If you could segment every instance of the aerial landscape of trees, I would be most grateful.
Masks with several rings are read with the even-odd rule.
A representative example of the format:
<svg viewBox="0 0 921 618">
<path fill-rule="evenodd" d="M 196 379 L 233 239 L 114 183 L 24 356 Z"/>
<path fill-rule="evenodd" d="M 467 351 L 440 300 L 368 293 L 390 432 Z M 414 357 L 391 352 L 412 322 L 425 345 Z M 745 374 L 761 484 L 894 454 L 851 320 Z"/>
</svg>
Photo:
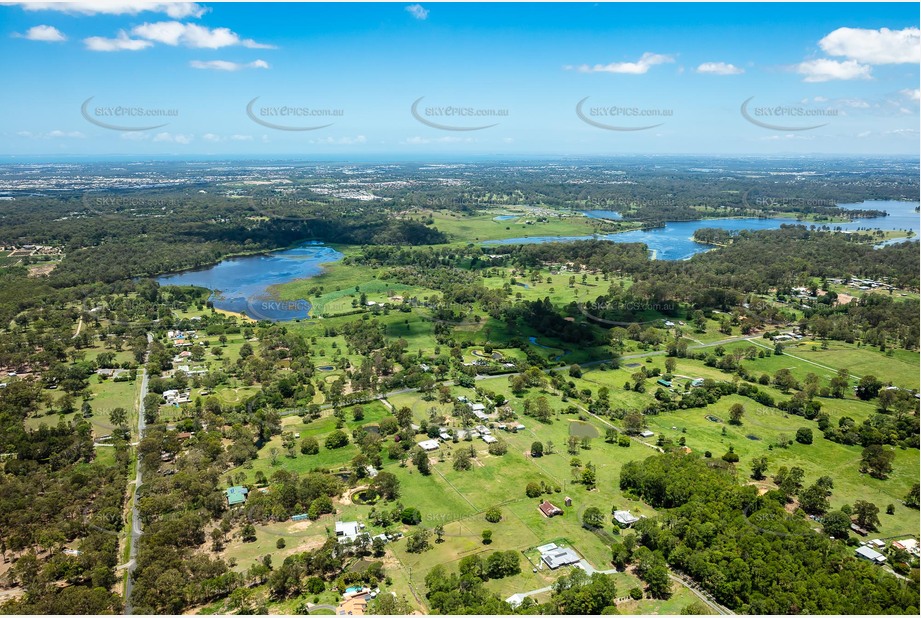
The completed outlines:
<svg viewBox="0 0 921 618">
<path fill-rule="evenodd" d="M 914 176 L 875 169 L 873 189 L 826 165 L 824 181 L 756 181 L 742 198 L 749 163 L 726 162 L 725 177 L 700 179 L 685 160 L 669 175 L 626 161 L 633 184 L 609 184 L 604 165 L 583 164 L 539 174 L 503 164 L 465 167 L 461 185 L 439 184 L 446 173 L 407 163 L 374 178 L 410 183 L 412 191 L 383 183 L 373 201 L 316 194 L 309 202 L 286 202 L 261 184 L 246 193 L 197 178 L 174 188 L 118 193 L 136 198 L 131 209 L 67 193 L 17 196 L 0 224 L 0 244 L 46 243 L 63 250 L 59 263 L 41 275 L 12 260 L 0 264 L 0 368 L 0 549 L 6 613 L 302 613 L 337 602 L 350 587 L 376 590 L 369 612 L 600 615 L 626 610 L 712 612 L 687 586 L 695 586 L 709 602 L 739 613 L 918 613 L 918 561 L 909 552 L 890 546 L 879 566 L 853 556 L 864 535 L 915 537 L 904 521 L 917 514 L 919 426 L 916 372 L 920 335 L 918 240 L 881 245 L 877 234 L 834 230 L 842 212 L 795 196 L 834 201 L 906 197 L 918 187 Z M 271 288 L 276 299 L 301 290 L 321 307 L 305 319 L 271 322 L 217 310 L 211 289 L 158 284 L 156 276 L 310 242 L 334 243 L 345 257 L 311 279 Z M 750 232 L 701 227 L 694 238 L 713 247 L 685 260 L 653 260 L 646 245 L 602 240 L 483 244 L 512 237 L 496 210 L 530 204 L 532 225 L 576 225 L 599 233 L 699 218 L 706 216 L 800 216 L 800 224 Z M 573 549 L 599 572 L 543 568 L 535 548 L 552 541 Z M 266 176 L 312 183 L 315 169 L 282 167 Z M 586 223 L 578 212 L 587 208 L 619 210 L 624 219 Z M 337 524 L 354 519 L 362 531 L 353 539 L 340 539 Z M 613 517 L 627 508 L 642 514 L 628 531 Z M 187 168 L 162 162 L 150 169 L 184 179 Z M 350 174 L 335 167 L 324 181 L 350 183 Z M 544 501 L 566 507 L 551 518 L 537 508 Z M 507 590 L 544 590 L 509 603 Z M 246 490 L 242 504 L 230 502 L 229 488 Z M 859 290 L 856 280 L 873 280 L 874 289 Z M 144 482 L 134 487 L 136 462 Z"/>
</svg>

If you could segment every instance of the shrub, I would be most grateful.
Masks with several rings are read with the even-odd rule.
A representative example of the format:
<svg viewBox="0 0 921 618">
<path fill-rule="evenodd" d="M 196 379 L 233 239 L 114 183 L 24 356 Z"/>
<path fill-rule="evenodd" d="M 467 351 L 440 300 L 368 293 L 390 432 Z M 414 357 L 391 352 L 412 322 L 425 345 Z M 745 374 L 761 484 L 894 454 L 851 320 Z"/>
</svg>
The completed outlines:
<svg viewBox="0 0 921 618">
<path fill-rule="evenodd" d="M 416 525 L 420 523 L 422 519 L 419 509 L 412 507 L 406 507 L 401 514 L 401 523 L 408 525 Z"/>
<path fill-rule="evenodd" d="M 302 454 L 307 455 L 311 455 L 318 454 L 319 450 L 319 444 L 315 437 L 310 436 L 302 438 L 300 445 L 300 450 Z"/>
<path fill-rule="evenodd" d="M 340 430 L 335 430 L 328 435 L 324 443 L 327 449 L 337 449 L 345 446 L 350 442 L 347 434 Z"/>
<path fill-rule="evenodd" d="M 541 457 L 543 454 L 543 445 L 540 441 L 536 441 L 532 443 L 530 452 L 532 457 Z"/>
</svg>

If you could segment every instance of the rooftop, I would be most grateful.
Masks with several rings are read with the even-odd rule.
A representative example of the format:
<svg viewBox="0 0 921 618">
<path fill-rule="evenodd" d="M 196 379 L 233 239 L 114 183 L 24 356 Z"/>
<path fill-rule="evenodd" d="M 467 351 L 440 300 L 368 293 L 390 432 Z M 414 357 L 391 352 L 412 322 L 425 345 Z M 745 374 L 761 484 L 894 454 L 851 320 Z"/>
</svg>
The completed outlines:
<svg viewBox="0 0 921 618">
<path fill-rule="evenodd" d="M 626 526 L 632 525 L 634 523 L 639 520 L 639 517 L 632 515 L 629 510 L 625 511 L 614 511 L 614 520 L 619 524 Z"/>
<path fill-rule="evenodd" d="M 855 553 L 858 557 L 866 559 L 874 562 L 881 563 L 885 562 L 886 560 L 885 556 L 869 547 L 865 546 L 856 549 Z"/>
<path fill-rule="evenodd" d="M 556 569 L 562 566 L 577 563 L 581 560 L 577 553 L 573 550 L 569 548 L 560 548 L 558 547 L 550 551 L 541 553 L 541 559 L 552 569 Z"/>
<path fill-rule="evenodd" d="M 245 502 L 249 491 L 246 487 L 240 486 L 233 486 L 224 491 L 229 505 L 231 506 Z"/>
<path fill-rule="evenodd" d="M 345 522 L 337 521 L 335 524 L 335 535 L 339 538 L 340 542 L 346 540 L 354 540 L 360 533 L 360 524 L 356 521 Z"/>
<path fill-rule="evenodd" d="M 548 517 L 552 517 L 563 513 L 562 509 L 545 500 L 540 504 L 538 508 L 544 515 Z"/>
<path fill-rule="evenodd" d="M 428 451 L 435 450 L 439 448 L 439 442 L 434 439 L 428 439 L 417 444 L 424 450 Z"/>
</svg>

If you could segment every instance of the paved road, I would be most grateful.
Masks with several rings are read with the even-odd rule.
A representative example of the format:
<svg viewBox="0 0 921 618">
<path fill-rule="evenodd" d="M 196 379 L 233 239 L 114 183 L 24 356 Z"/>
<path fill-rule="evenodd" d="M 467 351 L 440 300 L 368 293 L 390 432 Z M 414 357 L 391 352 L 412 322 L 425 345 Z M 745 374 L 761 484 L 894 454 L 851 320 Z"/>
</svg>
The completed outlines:
<svg viewBox="0 0 921 618">
<path fill-rule="evenodd" d="M 136 461 L 136 474 L 134 482 L 134 491 L 132 503 L 132 512 L 131 541 L 129 553 L 129 560 L 126 564 L 127 572 L 125 591 L 125 602 L 124 611 L 125 615 L 130 615 L 133 611 L 132 599 L 133 587 L 133 575 L 136 565 L 139 541 L 143 533 L 138 507 L 138 496 L 142 482 L 142 470 L 139 456 Z M 138 407 L 138 444 L 142 440 L 146 426 L 144 400 L 148 392 L 148 374 L 145 367 L 140 368 L 142 379 Z M 153 334 L 147 333 L 148 344 L 153 342 Z M 145 355 L 145 364 L 148 359 Z"/>
<path fill-rule="evenodd" d="M 308 604 L 308 613 L 313 611 L 322 609 L 323 610 L 329 610 L 335 612 L 337 611 L 337 606 L 326 604 Z"/>
<path fill-rule="evenodd" d="M 526 597 L 535 596 L 542 593 L 548 592 L 552 590 L 552 586 L 547 586 L 542 588 L 533 590 L 527 592 L 514 594 L 507 598 L 506 601 L 513 606 L 519 605 Z"/>
</svg>

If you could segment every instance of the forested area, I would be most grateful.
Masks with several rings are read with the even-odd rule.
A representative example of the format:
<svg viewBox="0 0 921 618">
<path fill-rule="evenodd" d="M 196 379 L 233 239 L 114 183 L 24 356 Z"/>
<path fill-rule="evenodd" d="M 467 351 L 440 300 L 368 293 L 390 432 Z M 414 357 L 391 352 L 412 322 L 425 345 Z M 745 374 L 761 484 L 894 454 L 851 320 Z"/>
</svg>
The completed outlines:
<svg viewBox="0 0 921 618">
<path fill-rule="evenodd" d="M 888 199 L 901 200 L 918 198 L 918 180 L 882 164 L 863 169 L 859 178 L 842 170 L 852 166 L 849 162 L 829 160 L 812 162 L 819 174 L 814 177 L 792 174 L 785 178 L 764 173 L 777 170 L 778 163 L 715 159 L 708 161 L 711 173 L 703 172 L 685 158 L 658 157 L 652 158 L 619 159 L 616 163 L 586 160 L 567 165 L 536 165 L 509 163 L 496 163 L 479 167 L 474 181 L 455 187 L 414 187 L 412 191 L 381 188 L 376 192 L 411 207 L 440 208 L 468 212 L 479 208 L 527 203 L 569 208 L 614 210 L 622 213 L 624 218 L 653 224 L 668 221 L 696 220 L 716 214 L 726 216 L 809 215 L 820 221 L 844 215 L 836 204 Z M 393 171 L 394 176 L 416 181 L 444 174 L 443 170 L 404 170 Z M 877 210 L 853 211 L 848 216 L 876 216 Z"/>
<path fill-rule="evenodd" d="M 109 591 L 116 582 L 114 568 L 118 561 L 118 533 L 123 525 L 122 510 L 129 459 L 128 444 L 117 438 L 112 447 L 115 452 L 114 464 L 108 465 L 96 462 L 90 425 L 82 421 L 31 430 L 24 429 L 24 419 L 35 410 L 43 397 L 39 383 L 17 381 L 7 385 L 0 400 L 0 451 L 14 456 L 6 459 L 0 482 L 0 549 L 5 559 L 17 558 L 9 574 L 11 581 L 23 588 L 25 595 L 3 607 L 6 612 L 27 614 L 118 613 L 122 606 L 121 597 Z M 66 587 L 58 586 L 60 580 L 68 583 Z M 70 546 L 73 551 L 61 551 Z"/>
<path fill-rule="evenodd" d="M 636 525 L 640 543 L 665 559 L 670 566 L 693 577 L 721 603 L 734 610 L 754 614 L 824 613 L 841 614 L 918 614 L 918 588 L 850 555 L 846 547 L 812 530 L 805 519 L 790 517 L 783 509 L 787 497 L 776 491 L 759 496 L 756 486 L 738 485 L 731 466 L 711 466 L 695 455 L 672 454 L 656 456 L 626 464 L 621 471 L 620 488 L 633 492 L 658 508 L 667 509 L 667 513 Z"/>
<path fill-rule="evenodd" d="M 629 163 L 622 174 L 591 164 L 580 171 L 586 182 L 571 182 L 573 172 L 551 167 L 483 166 L 472 181 L 433 186 L 444 171 L 394 170 L 403 188 L 381 185 L 376 201 L 315 195 L 309 203 L 274 204 L 272 191 L 255 189 L 256 198 L 181 189 L 139 191 L 148 201 L 34 197 L 12 200 L 0 219 L 0 244 L 45 243 L 63 248 L 65 257 L 48 275 L 30 276 L 25 264 L 0 267 L 0 364 L 7 374 L 0 400 L 0 552 L 13 563 L 3 580 L 19 594 L 2 608 L 11 613 L 119 613 L 124 605 L 118 589 L 132 447 L 134 389 L 120 408 L 105 403 L 107 380 L 133 383 L 147 371 L 146 433 L 135 450 L 145 481 L 137 494 L 142 536 L 133 576 L 135 613 L 178 613 L 225 598 L 239 612 L 266 613 L 266 602 L 283 602 L 310 592 L 385 581 L 382 543 L 326 544 L 286 555 L 280 565 L 264 554 L 241 570 L 221 549 L 256 540 L 256 527 L 277 524 L 301 513 L 311 522 L 337 512 L 338 499 L 361 482 L 379 500 L 367 521 L 389 533 L 398 531 L 406 516 L 397 475 L 383 470 L 385 459 L 428 478 L 435 463 L 415 443 L 420 438 L 438 439 L 449 422 L 469 433 L 479 421 L 451 388 L 471 388 L 503 425 L 523 415 L 549 427 L 560 414 L 596 415 L 609 429 L 604 442 L 628 448 L 650 418 L 742 398 L 802 422 L 795 441 L 803 446 L 817 439 L 858 447 L 852 467 L 875 479 L 887 479 L 896 449 L 918 449 L 917 399 L 887 376 L 839 374 L 825 385 L 815 372 L 754 371 L 755 360 L 784 356 L 783 344 L 745 345 L 742 335 L 772 336 L 782 324 L 814 338 L 872 346 L 882 353 L 918 350 L 919 301 L 877 291 L 839 304 L 829 279 L 875 278 L 911 293 L 919 284 L 917 241 L 876 248 L 872 236 L 799 225 L 758 232 L 699 229 L 698 238 L 716 247 L 685 261 L 651 260 L 646 246 L 597 240 L 519 245 L 453 242 L 418 205 L 472 213 L 489 206 L 530 202 L 572 208 L 611 208 L 648 223 L 716 215 L 801 214 L 822 218 L 842 213 L 794 195 L 845 201 L 906 197 L 918 184 L 894 173 L 870 171 L 871 182 L 857 183 L 833 172 L 821 182 L 741 180 L 744 166 L 714 181 L 682 168 L 666 175 Z M 801 467 L 771 471 L 779 489 L 763 494 L 739 484 L 731 450 L 721 459 L 678 456 L 687 438 L 660 436 L 655 446 L 669 454 L 623 466 L 620 487 L 666 514 L 642 522 L 612 546 L 614 566 L 632 568 L 655 600 L 669 596 L 667 565 L 696 579 L 722 604 L 745 613 L 917 613 L 916 588 L 851 557 L 831 525 L 844 516 L 828 508 L 831 485 L 822 477 L 804 484 Z M 149 276 L 218 262 L 227 255 L 263 252 L 309 240 L 358 245 L 342 263 L 370 274 L 338 289 L 347 311 L 302 325 L 255 322 L 214 312 L 203 289 L 158 286 Z M 557 580 L 548 598 L 511 607 L 484 584 L 521 572 L 517 553 L 498 551 L 460 559 L 457 572 L 437 566 L 424 580 L 428 605 L 441 613 L 613 614 L 618 591 L 612 577 L 575 570 Z M 620 354 L 654 353 L 666 368 L 640 365 L 612 388 L 585 386 L 579 364 L 560 372 L 566 355 L 591 349 L 590 364 L 618 371 Z M 671 387 L 676 359 L 693 359 L 712 376 L 691 388 Z M 378 394 L 416 389 L 427 405 L 424 418 L 400 403 L 383 410 Z M 287 459 L 349 452 L 336 466 L 285 470 Z M 309 423 L 328 421 L 326 439 L 296 435 L 282 413 Z M 804 512 L 833 522 L 818 535 L 806 518 L 785 514 L 794 495 Z M 251 487 L 245 510 L 228 508 L 227 482 Z M 463 445 L 447 463 L 458 474 L 482 463 Z M 166 331 L 196 331 L 206 340 L 180 351 Z M 198 390 L 187 403 L 166 410 L 164 392 Z M 827 413 L 846 393 L 864 416 Z M 736 334 L 735 346 L 703 345 L 695 336 Z M 476 380 L 490 374 L 509 374 L 496 394 Z M 491 457 L 505 456 L 510 447 L 502 438 L 483 451 Z M 373 430 L 360 426 L 365 407 L 377 406 Z M 427 546 L 427 529 L 419 527 L 406 547 Z M 388 597 L 376 608 L 407 611 L 408 605 Z M 740 426 L 745 407 L 735 402 L 728 413 Z M 253 602 L 247 592 L 264 585 L 268 598 Z M 418 289 L 397 300 L 392 284 Z M 371 565 L 360 573 L 348 569 L 356 560 Z M 555 411 L 550 394 L 569 404 Z M 917 485 L 904 504 L 917 506 Z"/>
<path fill-rule="evenodd" d="M 677 315 L 679 309 L 736 311 L 750 320 L 750 328 L 779 319 L 777 307 L 760 305 L 742 308 L 752 294 L 774 293 L 779 297 L 791 296 L 792 287 L 812 285 L 814 278 L 823 281 L 836 277 L 847 281 L 854 277 L 884 279 L 899 287 L 918 288 L 919 274 L 917 265 L 918 241 L 876 248 L 859 234 L 846 234 L 784 225 L 778 230 L 735 233 L 726 245 L 684 261 L 650 260 L 642 245 L 597 240 L 572 242 L 440 249 L 368 248 L 352 262 L 378 266 L 392 266 L 382 277 L 408 283 L 418 282 L 443 292 L 445 302 L 463 304 L 479 301 L 497 318 L 508 299 L 508 288 L 504 295 L 483 287 L 472 274 L 508 265 L 531 270 L 549 265 L 577 264 L 608 276 L 625 276 L 635 281 L 628 289 L 614 284 L 604 293 L 566 310 L 570 316 L 588 314 L 600 324 L 634 320 L 631 308 L 654 308 L 667 315 Z M 807 311 L 801 325 L 823 337 L 852 342 L 859 339 L 868 344 L 916 349 L 920 333 L 918 302 L 873 294 L 857 302 L 833 306 L 834 295 L 829 294 Z M 561 324 L 552 328 L 542 318 L 531 323 L 545 326 L 547 334 L 560 335 L 567 327 Z M 572 332 L 568 340 L 586 336 Z"/>
</svg>

